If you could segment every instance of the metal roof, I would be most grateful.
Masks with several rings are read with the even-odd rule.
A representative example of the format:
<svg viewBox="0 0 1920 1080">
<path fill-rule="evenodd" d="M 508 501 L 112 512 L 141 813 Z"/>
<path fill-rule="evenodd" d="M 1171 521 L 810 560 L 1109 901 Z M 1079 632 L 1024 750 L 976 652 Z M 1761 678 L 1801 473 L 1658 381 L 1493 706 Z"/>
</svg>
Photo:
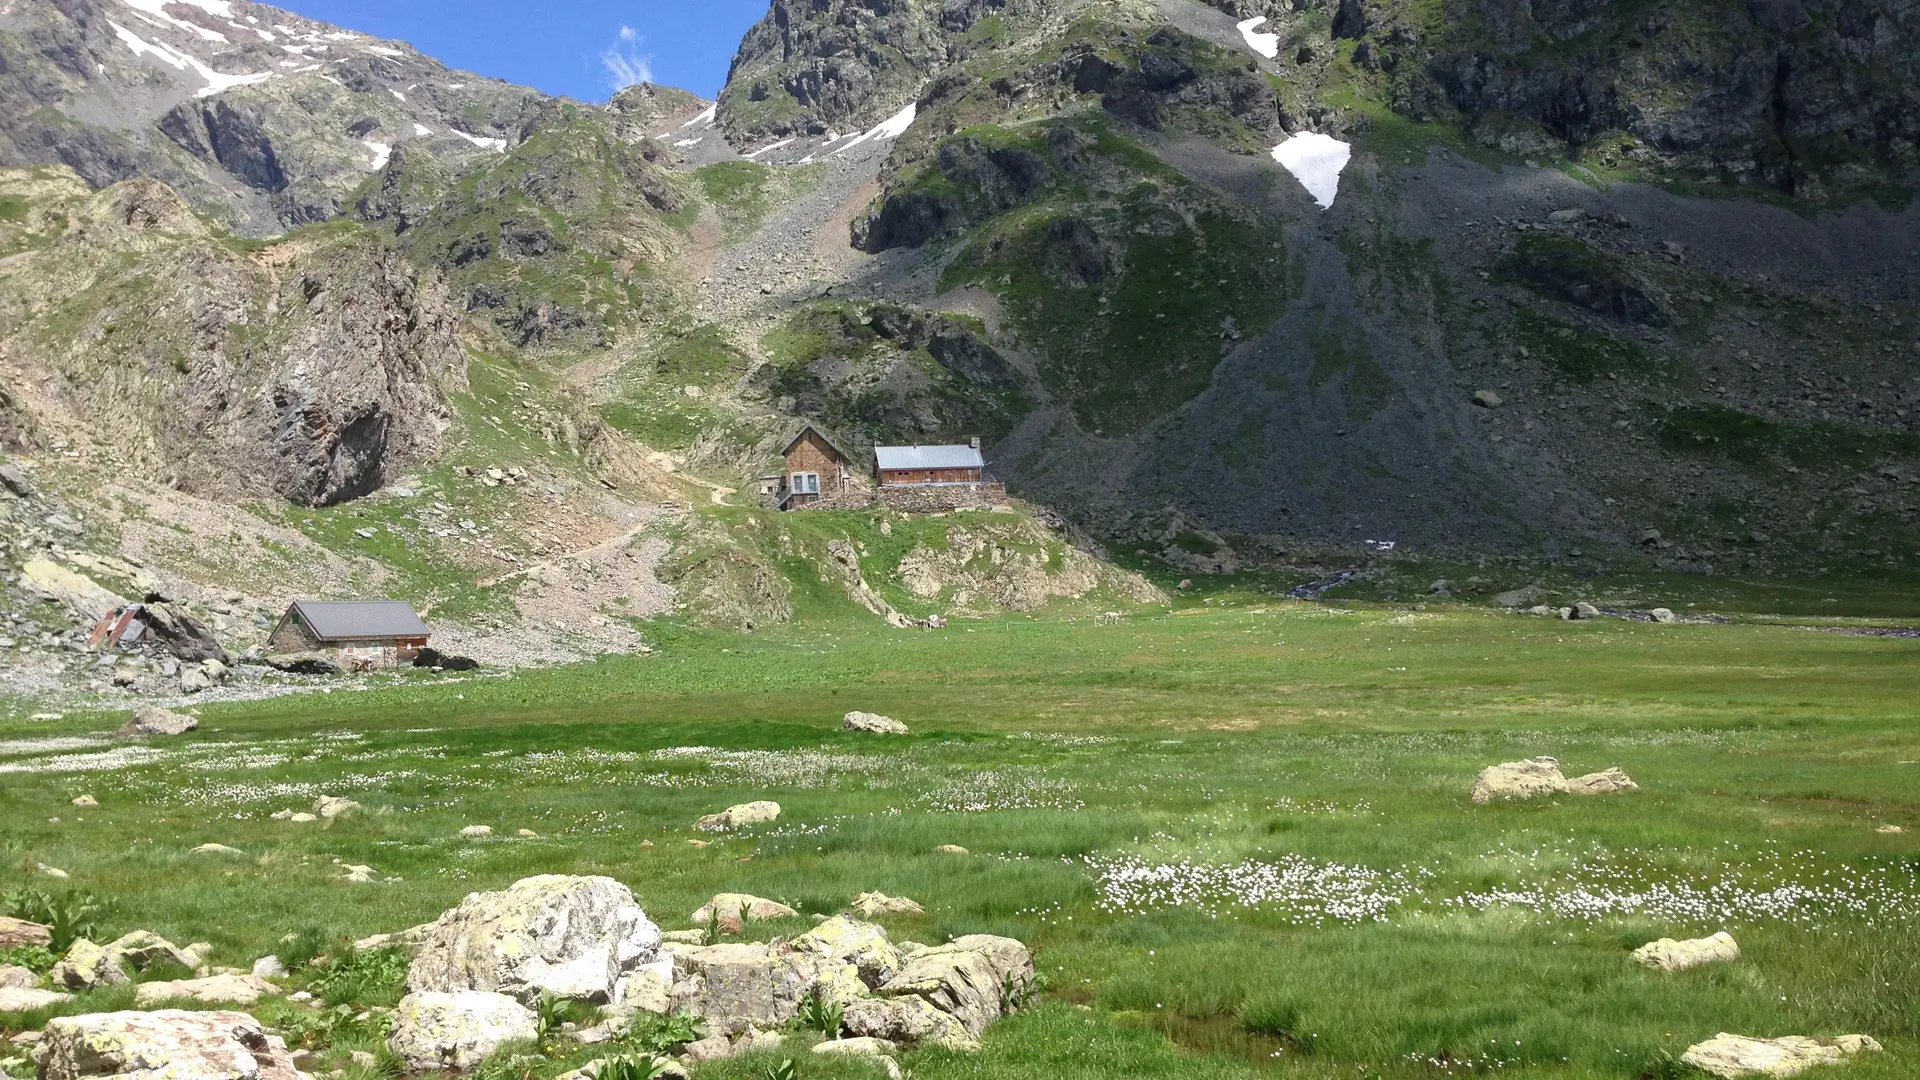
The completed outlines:
<svg viewBox="0 0 1920 1080">
<path fill-rule="evenodd" d="M 292 608 L 317 638 L 323 641 L 428 637 L 431 631 L 407 603 L 400 601 L 325 602 L 302 600 L 294 603 Z"/>
<path fill-rule="evenodd" d="M 969 445 L 944 445 L 940 446 L 911 446 L 875 447 L 877 468 L 885 470 L 951 469 L 982 469 L 986 466 L 980 450 Z"/>
</svg>

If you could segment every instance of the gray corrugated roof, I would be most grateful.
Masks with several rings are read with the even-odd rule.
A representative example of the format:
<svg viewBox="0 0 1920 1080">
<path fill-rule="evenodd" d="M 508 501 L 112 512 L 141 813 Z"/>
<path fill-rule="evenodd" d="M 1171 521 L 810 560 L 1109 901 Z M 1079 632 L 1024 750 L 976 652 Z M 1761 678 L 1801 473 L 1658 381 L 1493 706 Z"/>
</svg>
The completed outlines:
<svg viewBox="0 0 1920 1080">
<path fill-rule="evenodd" d="M 307 625 L 320 640 L 354 640 L 399 637 L 426 637 L 431 631 L 407 603 L 399 601 L 324 602 L 301 600 L 293 605 Z"/>
<path fill-rule="evenodd" d="M 913 446 L 875 447 L 877 466 L 884 470 L 949 469 L 984 468 L 984 461 L 980 450 L 968 445 L 946 445 L 942 446 Z"/>
</svg>

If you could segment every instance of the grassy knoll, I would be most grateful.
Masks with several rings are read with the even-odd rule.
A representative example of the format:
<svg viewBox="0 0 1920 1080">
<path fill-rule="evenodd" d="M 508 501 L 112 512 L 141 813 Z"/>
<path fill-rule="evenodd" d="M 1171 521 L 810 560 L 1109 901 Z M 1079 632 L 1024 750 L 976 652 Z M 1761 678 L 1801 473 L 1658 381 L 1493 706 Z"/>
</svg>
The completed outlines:
<svg viewBox="0 0 1920 1080">
<path fill-rule="evenodd" d="M 31 744 L 103 731 L 115 717 L 80 717 L 1 730 L 0 860 L 68 869 L 67 887 L 111 899 L 101 932 L 143 928 L 216 946 L 213 963 L 244 966 L 296 933 L 314 944 L 415 925 L 477 890 L 540 872 L 607 873 L 631 885 L 655 919 L 674 929 L 712 892 L 744 890 L 827 913 L 869 888 L 920 899 L 929 914 L 889 921 L 896 937 L 930 941 L 973 931 L 1011 934 L 1036 945 L 1047 987 L 1035 1007 L 992 1028 L 979 1056 L 910 1053 L 903 1063 L 924 1077 L 1427 1077 L 1468 1073 L 1617 1078 L 1676 1076 L 1678 1052 L 1711 1034 L 1875 1034 L 1889 1052 L 1844 1067 L 1858 1080 L 1912 1076 L 1920 1062 L 1919 643 L 1763 625 L 1572 624 L 1464 610 L 1274 605 L 1139 615 L 1111 625 L 1018 617 L 910 634 L 847 621 L 745 636 L 668 632 L 655 655 L 562 669 L 204 709 L 200 732 L 131 753 L 115 744 Z M 1476 808 L 1465 793 L 1483 763 L 1553 753 L 1574 773 L 1621 765 L 1642 785 L 1631 795 Z M 321 987 L 347 1008 L 331 1027 L 287 1005 L 262 1013 L 313 1045 L 372 1046 L 378 1034 L 351 1018 L 398 989 L 376 955 Z M 1626 952 L 1657 935 L 1694 936 L 1726 927 L 1747 953 L 1740 963 L 1668 977 L 1637 968 Z M 781 801 L 781 821 L 695 849 L 695 816 L 755 797 Z M 269 820 L 324 793 L 357 798 L 370 812 L 324 825 Z M 856 707 L 905 719 L 915 734 L 895 739 L 840 733 L 838 717 Z M 798 1055 L 800 1076 L 867 1076 L 871 1067 Z M 583 1057 L 501 1064 L 492 1075 L 546 1078 Z M 701 1076 L 759 1077 L 773 1061 L 751 1058 L 703 1066 Z M 347 885 L 335 860 L 372 865 L 387 882 Z M 206 841 L 241 848 L 244 858 L 187 854 Z M 475 822 L 495 829 L 484 841 L 455 835 Z M 124 989 L 76 1006 L 120 1005 Z"/>
</svg>

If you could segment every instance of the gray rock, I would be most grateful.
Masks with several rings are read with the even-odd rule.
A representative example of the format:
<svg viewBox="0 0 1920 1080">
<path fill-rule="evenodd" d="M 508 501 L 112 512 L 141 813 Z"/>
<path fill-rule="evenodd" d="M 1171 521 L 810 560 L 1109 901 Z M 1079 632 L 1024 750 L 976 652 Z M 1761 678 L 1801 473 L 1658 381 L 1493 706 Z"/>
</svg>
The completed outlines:
<svg viewBox="0 0 1920 1080">
<path fill-rule="evenodd" d="M 978 1040 L 961 1021 L 941 1010 L 924 998 L 917 996 L 903 997 L 860 1000 L 849 1003 L 843 1007 L 843 1031 L 852 1037 L 869 1038 L 905 1045 L 937 1045 L 953 1050 L 977 1050 Z"/>
<path fill-rule="evenodd" d="M 1485 804 L 1498 800 L 1527 799 L 1568 792 L 1568 784 L 1555 758 L 1543 756 L 1527 760 L 1503 763 L 1487 767 L 1477 777 L 1471 792 L 1472 801 L 1478 804 Z"/>
<path fill-rule="evenodd" d="M 40 979 L 31 969 L 16 965 L 0 965 L 0 989 L 25 989 L 37 987 Z"/>
<path fill-rule="evenodd" d="M 0 464 L 0 486 L 22 499 L 32 498 L 34 490 L 24 471 L 15 463 Z"/>
<path fill-rule="evenodd" d="M 1664 624 L 1674 624 L 1679 622 L 1678 616 L 1670 609 L 1662 607 L 1651 610 L 1650 616 L 1654 622 Z"/>
<path fill-rule="evenodd" d="M 843 730 L 884 734 L 909 735 L 909 729 L 905 724 L 886 716 L 867 712 L 855 711 L 846 714 L 843 720 Z"/>
<path fill-rule="evenodd" d="M 1505 403 L 1504 397 L 1492 389 L 1483 389 L 1475 392 L 1472 398 L 1473 404 L 1490 410 L 1502 407 Z"/>
<path fill-rule="evenodd" d="M 1767 1039 L 1720 1032 L 1713 1038 L 1691 1046 L 1681 1056 L 1682 1063 L 1727 1080 L 1750 1075 L 1777 1077 L 1792 1076 L 1819 1065 L 1837 1064 L 1861 1052 L 1878 1052 L 1883 1048 L 1875 1039 L 1864 1035 L 1844 1035 L 1826 1043 L 1802 1035 Z"/>
<path fill-rule="evenodd" d="M 194 717 L 155 707 L 148 706 L 137 709 L 125 725 L 116 732 L 116 738 L 138 738 L 156 736 L 176 736 L 198 729 L 198 720 Z"/>
<path fill-rule="evenodd" d="M 92 1077 L 125 1077 L 129 1080 L 302 1080 L 282 1039 L 267 1032 L 260 1022 L 241 1012 L 164 1010 L 149 1012 L 135 1011 L 59 1017 L 48 1022 L 40 1050 L 39 1076 L 44 1080 L 81 1080 Z"/>
<path fill-rule="evenodd" d="M 363 809 L 360 803 L 347 798 L 335 796 L 322 796 L 317 798 L 313 806 L 313 813 L 324 819 L 329 819 L 351 815 Z"/>
<path fill-rule="evenodd" d="M 1609 794 L 1637 790 L 1639 786 L 1618 766 L 1602 771 L 1577 777 L 1568 781 L 1569 794 L 1584 796 Z"/>
<path fill-rule="evenodd" d="M 701 925 L 714 919 L 757 920 L 797 916 L 798 912 L 787 905 L 768 899 L 741 893 L 718 893 L 704 905 L 691 914 L 690 921 Z"/>
<path fill-rule="evenodd" d="M 627 887 L 610 878 L 547 875 L 524 879 L 500 892 L 470 894 L 459 906 L 442 915 L 422 937 L 409 972 L 408 985 L 414 991 L 497 991 L 530 1003 L 544 992 L 565 998 L 616 1004 L 622 977 L 654 959 L 660 944 L 659 930 L 640 909 Z"/>
<path fill-rule="evenodd" d="M 1577 619 L 1588 620 L 1600 618 L 1602 613 L 1595 605 L 1582 601 L 1573 606 Z"/>
<path fill-rule="evenodd" d="M 960 1022 L 975 1040 L 1001 1014 L 1006 1000 L 1020 997 L 1033 982 L 1034 971 L 1030 952 L 1018 940 L 988 935 L 970 935 L 946 945 L 920 950 L 907 957 L 899 972 L 877 989 L 883 997 L 918 997 Z"/>
<path fill-rule="evenodd" d="M 671 995 L 672 1008 L 702 1017 L 716 1035 L 734 1035 L 752 1028 L 776 1028 L 790 1023 L 829 962 L 819 957 L 752 943 L 730 943 L 707 946 L 670 946 L 675 971 Z"/>
<path fill-rule="evenodd" d="M 0 916 L 0 949 L 8 949 L 31 946 L 48 947 L 51 943 L 51 930 L 46 926 L 7 916 Z"/>
<path fill-rule="evenodd" d="M 719 813 L 704 816 L 695 823 L 695 828 L 704 831 L 725 831 L 750 825 L 771 822 L 779 817 L 781 809 L 778 803 L 770 801 L 757 801 L 733 806 Z"/>
<path fill-rule="evenodd" d="M 254 976 L 265 979 L 283 978 L 290 974 L 285 964 L 278 956 L 269 955 L 260 958 L 252 965 L 251 972 Z"/>
<path fill-rule="evenodd" d="M 1712 963 L 1732 962 L 1740 958 L 1740 949 L 1731 935 L 1723 931 L 1706 938 L 1681 940 L 1664 938 L 1648 943 L 1633 951 L 1632 958 L 1644 966 L 1666 972 L 1677 972 Z"/>
<path fill-rule="evenodd" d="M 406 996 L 395 1009 L 389 1046 L 413 1070 L 446 1069 L 470 1070 L 506 1042 L 536 1038 L 539 1029 L 536 1015 L 518 1001 L 503 994 L 473 990 L 451 992 L 417 991 Z"/>
<path fill-rule="evenodd" d="M 925 909 L 917 902 L 905 897 L 891 897 L 879 892 L 868 892 L 857 895 L 850 908 L 853 914 L 869 919 L 885 915 L 925 914 Z"/>
<path fill-rule="evenodd" d="M 250 975 L 217 975 L 201 979 L 149 982 L 138 985 L 134 1004 L 139 1008 L 150 1008 L 162 1002 L 185 999 L 208 1003 L 254 1006 L 261 998 L 281 994 L 280 989 L 262 978 Z"/>
<path fill-rule="evenodd" d="M 72 995 L 58 992 L 45 990 L 30 986 L 24 987 L 0 986 L 0 1014 L 38 1010 L 72 1000 Z"/>
</svg>

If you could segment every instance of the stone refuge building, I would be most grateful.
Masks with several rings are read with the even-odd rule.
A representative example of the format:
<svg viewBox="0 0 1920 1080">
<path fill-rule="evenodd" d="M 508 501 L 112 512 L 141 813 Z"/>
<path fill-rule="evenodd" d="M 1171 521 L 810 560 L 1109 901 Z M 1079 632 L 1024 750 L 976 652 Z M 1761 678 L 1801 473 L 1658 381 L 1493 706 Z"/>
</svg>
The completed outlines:
<svg viewBox="0 0 1920 1080">
<path fill-rule="evenodd" d="M 864 509 L 878 504 L 909 512 L 934 513 L 965 509 L 988 509 L 1006 504 L 1006 487 L 988 477 L 979 437 L 959 445 L 875 447 L 867 470 L 856 469 L 853 455 L 813 424 L 806 424 L 784 449 L 785 470 L 781 475 L 763 478 L 762 495 L 780 510 Z"/>
<path fill-rule="evenodd" d="M 344 666 L 363 668 L 410 663 L 426 645 L 432 632 L 408 603 L 392 600 L 337 602 L 299 600 L 291 605 L 269 637 L 268 648 L 277 653 L 323 651 L 336 654 Z"/>
<path fill-rule="evenodd" d="M 826 501 L 840 501 L 842 496 L 866 490 L 864 479 L 858 476 L 854 457 L 812 423 L 803 426 L 782 452 L 786 466 L 780 485 L 771 493 L 775 506 L 782 510 L 790 510 Z"/>
</svg>

